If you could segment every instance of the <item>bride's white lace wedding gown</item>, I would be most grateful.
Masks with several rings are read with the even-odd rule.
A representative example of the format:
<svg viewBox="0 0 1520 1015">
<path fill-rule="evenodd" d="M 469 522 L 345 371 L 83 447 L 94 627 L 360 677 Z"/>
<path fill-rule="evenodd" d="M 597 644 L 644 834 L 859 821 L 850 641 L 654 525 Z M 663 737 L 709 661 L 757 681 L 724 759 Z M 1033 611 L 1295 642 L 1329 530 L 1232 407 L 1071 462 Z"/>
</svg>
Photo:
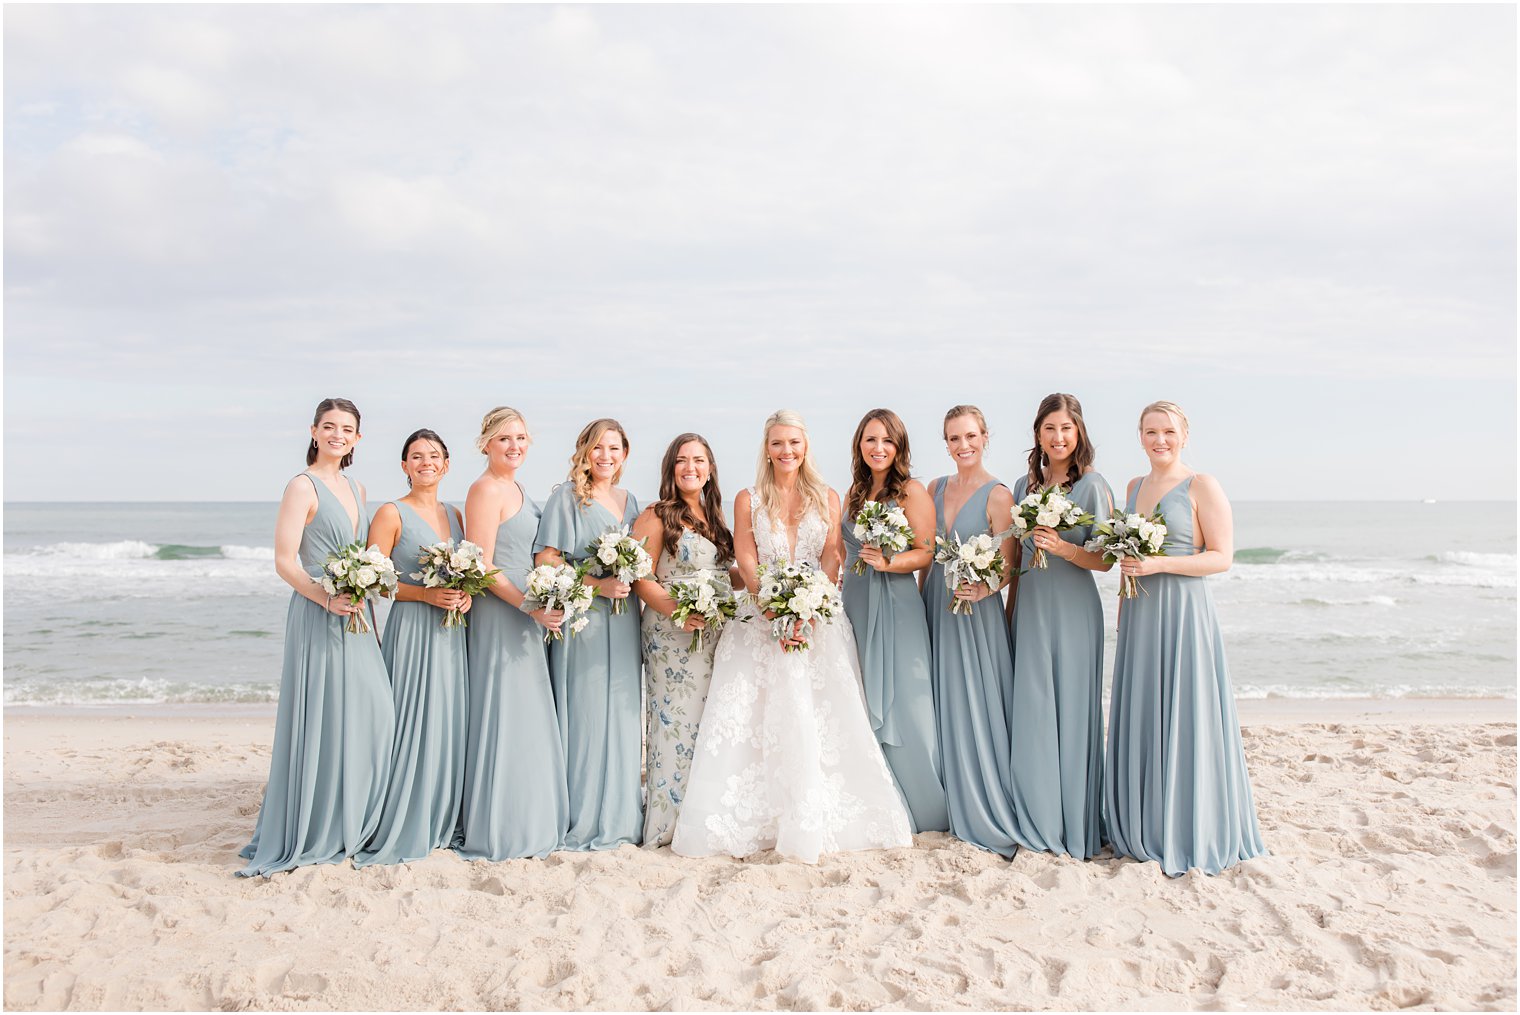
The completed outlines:
<svg viewBox="0 0 1520 1015">
<path fill-rule="evenodd" d="M 685 856 L 729 855 L 742 857 L 767 849 L 813 864 L 821 853 L 912 845 L 908 816 L 870 726 L 864 701 L 855 642 L 845 615 L 816 624 L 807 650 L 784 653 L 770 632 L 770 624 L 746 598 L 739 614 L 749 622 L 726 624 L 720 638 L 685 795 L 675 829 L 672 851 Z M 750 493 L 759 563 L 772 565 L 788 559 L 788 538 L 783 526 L 770 522 L 754 489 Z M 818 567 L 828 534 L 827 521 L 810 508 L 799 524 L 794 558 Z"/>
</svg>

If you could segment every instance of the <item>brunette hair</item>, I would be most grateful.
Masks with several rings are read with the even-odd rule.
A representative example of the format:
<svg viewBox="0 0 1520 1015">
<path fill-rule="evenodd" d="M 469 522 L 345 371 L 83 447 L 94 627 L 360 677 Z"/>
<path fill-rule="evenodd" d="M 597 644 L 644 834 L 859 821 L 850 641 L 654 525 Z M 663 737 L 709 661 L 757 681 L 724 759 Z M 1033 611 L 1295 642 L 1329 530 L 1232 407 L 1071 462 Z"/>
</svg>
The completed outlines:
<svg viewBox="0 0 1520 1015">
<path fill-rule="evenodd" d="M 351 400 L 341 398 L 325 398 L 316 406 L 312 426 L 317 426 L 326 412 L 337 410 L 351 414 L 355 419 L 355 431 L 359 434 L 360 422 L 360 412 Z M 306 464 L 310 466 L 316 462 L 318 455 L 317 443 L 313 437 L 309 443 L 306 453 Z M 340 469 L 349 467 L 353 460 L 353 450 L 340 459 Z"/>
<path fill-rule="evenodd" d="M 626 433 L 619 422 L 610 418 L 600 418 L 587 423 L 578 436 L 574 451 L 569 459 L 571 467 L 568 477 L 573 486 L 577 501 L 583 507 L 589 505 L 592 499 L 592 485 L 590 461 L 590 452 L 606 432 L 615 431 L 620 435 L 626 455 L 631 449 Z M 620 467 L 611 480 L 615 485 L 620 479 L 623 471 Z"/>
<path fill-rule="evenodd" d="M 486 454 L 488 444 L 507 424 L 515 420 L 522 423 L 524 430 L 529 429 L 526 420 L 518 410 L 508 406 L 499 406 L 489 411 L 482 419 L 480 433 L 476 441 L 477 450 L 482 454 Z"/>
<path fill-rule="evenodd" d="M 794 411 L 783 409 L 773 413 L 765 422 L 757 466 L 756 492 L 768 518 L 773 521 L 777 518 L 780 505 L 772 465 L 767 455 L 770 430 L 778 426 L 791 426 L 804 432 L 805 450 L 798 472 L 798 489 L 804 505 L 811 504 L 826 521 L 830 516 L 829 489 L 813 459 L 805 423 L 802 417 Z"/>
<path fill-rule="evenodd" d="M 405 463 L 411 446 L 415 441 L 422 440 L 435 444 L 441 451 L 445 461 L 449 461 L 449 451 L 444 441 L 434 430 L 423 428 L 415 431 L 404 440 L 401 453 L 401 462 Z M 412 488 L 412 481 L 409 476 L 407 480 L 408 487 Z"/>
<path fill-rule="evenodd" d="M 706 538 L 716 547 L 719 563 L 725 563 L 734 560 L 734 538 L 723 517 L 723 502 L 719 484 L 716 462 L 709 444 L 700 434 L 688 432 L 677 436 L 669 445 L 662 459 L 659 498 L 652 507 L 662 526 L 664 551 L 674 558 L 682 529 L 689 528 Z M 706 452 L 710 469 L 709 479 L 703 490 L 701 499 L 705 522 L 699 523 L 677 487 L 674 475 L 676 460 L 682 447 L 691 442 L 700 443 Z"/>
<path fill-rule="evenodd" d="M 1043 472 L 1045 457 L 1040 445 L 1040 427 L 1047 416 L 1062 410 L 1072 418 L 1077 434 L 1077 446 L 1070 456 L 1065 486 L 1069 487 L 1091 468 L 1095 455 L 1095 450 L 1090 440 L 1085 424 L 1080 403 L 1075 396 L 1064 393 L 1051 393 L 1041 401 L 1033 424 L 1034 444 L 1029 453 L 1028 468 L 1028 492 L 1035 492 L 1044 485 Z"/>
<path fill-rule="evenodd" d="M 910 452 L 908 435 L 904 424 L 896 412 L 883 408 L 869 410 L 861 420 L 855 432 L 851 449 L 852 483 L 846 498 L 846 518 L 853 518 L 861 509 L 869 494 L 875 477 L 860 450 L 866 427 L 871 421 L 879 421 L 886 430 L 887 438 L 895 444 L 897 453 L 888 471 L 881 495 L 883 501 L 901 501 L 911 478 Z"/>
<path fill-rule="evenodd" d="M 968 415 L 972 416 L 976 419 L 984 437 L 990 437 L 985 417 L 981 410 L 973 405 L 964 404 L 951 407 L 945 414 L 942 425 L 942 437 L 946 436 L 945 431 L 950 421 L 961 416 Z"/>
</svg>

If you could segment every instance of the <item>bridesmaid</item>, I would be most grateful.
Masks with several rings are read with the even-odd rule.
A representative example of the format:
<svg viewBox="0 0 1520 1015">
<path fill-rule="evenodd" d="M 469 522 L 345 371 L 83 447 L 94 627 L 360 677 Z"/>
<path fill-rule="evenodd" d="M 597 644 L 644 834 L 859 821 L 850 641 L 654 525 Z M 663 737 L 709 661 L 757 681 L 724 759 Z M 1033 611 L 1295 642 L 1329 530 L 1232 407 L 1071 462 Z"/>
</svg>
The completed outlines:
<svg viewBox="0 0 1520 1015">
<path fill-rule="evenodd" d="M 931 638 L 931 670 L 951 833 L 964 841 L 1010 858 L 1016 853 L 1015 821 L 1009 784 L 1011 660 L 1005 614 L 999 592 L 1009 579 L 1006 570 L 996 587 L 961 585 L 952 595 L 973 604 L 972 615 L 952 615 L 942 566 L 934 563 L 921 580 Z M 1002 534 L 1011 528 L 1012 495 L 981 463 L 989 438 L 983 413 L 974 406 L 960 405 L 947 411 L 943 430 L 948 452 L 956 464 L 957 472 L 930 484 L 938 529 L 963 539 L 982 533 Z M 1011 561 L 1014 545 L 1010 536 L 1001 543 L 1004 558 Z"/>
<path fill-rule="evenodd" d="M 648 794 L 643 827 L 643 847 L 670 845 L 683 796 L 711 674 L 718 635 L 707 635 L 695 651 L 689 649 L 693 633 L 706 627 L 703 617 L 692 615 L 679 627 L 669 619 L 676 605 L 666 588 L 670 582 L 705 568 L 722 585 L 741 584 L 734 562 L 734 539 L 724 517 L 715 459 L 704 437 L 687 432 L 672 440 L 661 463 L 660 499 L 640 514 L 632 530 L 658 558 L 654 577 L 634 582 L 634 591 L 644 604 L 641 629 L 647 697 L 646 720 L 646 783 Z"/>
<path fill-rule="evenodd" d="M 238 855 L 250 861 L 239 876 L 267 875 L 304 865 L 338 863 L 364 846 L 378 826 L 389 770 L 395 719 L 388 679 L 378 640 L 371 634 L 346 634 L 348 617 L 364 609 L 345 595 L 329 597 L 314 580 L 329 554 L 366 537 L 368 527 L 363 488 L 343 474 L 361 437 L 359 410 L 347 399 L 325 399 L 317 406 L 306 455 L 308 470 L 289 481 L 280 503 L 275 530 L 275 568 L 294 590 L 287 613 L 281 688 L 269 777 L 252 841 Z"/>
<path fill-rule="evenodd" d="M 1106 769 L 1105 816 L 1115 853 L 1156 862 L 1168 876 L 1180 876 L 1195 866 L 1212 875 L 1240 861 L 1266 853 L 1256 819 L 1221 634 L 1206 576 L 1227 571 L 1233 559 L 1233 522 L 1229 503 L 1215 478 L 1190 471 L 1179 458 L 1188 436 L 1188 419 L 1177 405 L 1163 401 L 1146 406 L 1140 417 L 1140 439 L 1152 467 L 1147 476 L 1129 482 L 1125 510 L 1148 515 L 1159 508 L 1167 527 L 1164 556 L 1122 560 L 1121 572 L 1141 578 L 1142 596 L 1122 602 L 1115 659 Z"/>
<path fill-rule="evenodd" d="M 852 445 L 852 480 L 840 525 L 846 557 L 843 591 L 845 609 L 854 629 L 870 722 L 917 832 L 949 830 L 945 787 L 940 776 L 940 755 L 930 674 L 930 639 L 924 608 L 913 575 L 931 564 L 936 508 L 923 485 L 911 477 L 908 435 L 900 418 L 893 411 L 878 408 L 866 413 L 857 428 Z M 887 560 L 878 548 L 862 546 L 854 534 L 854 519 L 867 499 L 902 507 L 916 538 L 914 545 Z M 865 574 L 853 574 L 857 559 L 868 565 Z"/>
<path fill-rule="evenodd" d="M 390 780 L 378 830 L 369 844 L 355 858 L 355 866 L 409 862 L 427 857 L 433 849 L 450 846 L 459 819 L 467 728 L 467 668 L 465 628 L 443 628 L 445 610 L 470 610 L 471 598 L 459 591 L 425 587 L 410 575 L 420 567 L 419 556 L 426 546 L 465 538 L 460 512 L 438 500 L 438 487 L 449 466 L 448 448 L 434 431 L 421 428 L 405 439 L 401 461 L 411 492 L 378 508 L 370 529 L 370 543 L 393 559 L 400 579 L 384 632 L 381 649 L 389 672 L 397 725 Z"/>
<path fill-rule="evenodd" d="M 579 634 L 551 643 L 549 662 L 560 731 L 564 741 L 571 821 L 562 846 L 570 851 L 613 849 L 623 843 L 638 844 L 642 828 L 641 663 L 637 607 L 615 616 L 604 602 L 591 611 L 588 624 Z M 624 429 L 616 420 L 602 418 L 587 424 L 578 437 L 568 481 L 555 488 L 544 506 L 534 545 L 536 565 L 583 561 L 589 544 L 608 530 L 631 524 L 639 513 L 634 496 L 614 485 L 620 478 L 629 447 Z M 613 577 L 588 578 L 586 582 L 606 599 L 627 599 L 631 587 Z"/>
<path fill-rule="evenodd" d="M 515 478 L 532 442 L 523 416 L 511 407 L 497 407 L 484 416 L 476 447 L 487 459 L 486 469 L 470 488 L 466 503 L 466 538 L 483 548 L 487 570 L 500 569 L 493 586 L 476 604 L 467 630 L 469 651 L 469 727 L 460 836 L 455 847 L 461 858 L 497 861 L 510 858 L 543 857 L 558 847 L 570 822 L 564 756 L 543 641 L 545 630 L 557 631 L 563 619 L 562 611 L 521 612 L 540 510 Z"/>
<path fill-rule="evenodd" d="M 1047 551 L 1048 568 L 1027 570 L 1015 578 L 1010 602 L 1013 667 L 1010 782 L 1016 815 L 1015 839 L 1025 847 L 1088 859 L 1102 848 L 1102 701 L 1104 617 L 1093 571 L 1108 571 L 1111 565 L 1081 547 L 1093 532 L 1091 524 L 1060 532 L 1036 526 L 1021 548 L 1027 560 L 1037 546 Z M 1030 451 L 1028 473 L 1015 483 L 1012 498 L 1016 503 L 1030 492 L 1058 484 L 1068 489 L 1068 497 L 1097 520 L 1107 520 L 1113 509 L 1112 491 L 1092 466 L 1095 453 L 1076 397 L 1058 392 L 1042 399 L 1033 424 L 1035 445 Z"/>
</svg>

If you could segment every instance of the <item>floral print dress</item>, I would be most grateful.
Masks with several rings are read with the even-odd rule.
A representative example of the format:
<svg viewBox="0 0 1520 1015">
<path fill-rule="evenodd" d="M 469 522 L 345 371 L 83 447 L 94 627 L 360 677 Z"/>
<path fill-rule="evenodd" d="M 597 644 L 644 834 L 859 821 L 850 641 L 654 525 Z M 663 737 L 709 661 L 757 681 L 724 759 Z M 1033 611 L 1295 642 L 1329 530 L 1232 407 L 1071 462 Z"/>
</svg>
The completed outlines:
<svg viewBox="0 0 1520 1015">
<path fill-rule="evenodd" d="M 710 681 L 718 634 L 709 630 L 695 651 L 690 650 L 692 635 L 655 610 L 645 608 L 641 623 L 641 638 L 646 686 L 646 801 L 643 846 L 651 848 L 670 844 L 683 796 Z M 654 576 L 664 585 L 704 569 L 712 573 L 719 583 L 727 588 L 729 561 L 719 561 L 714 543 L 690 529 L 684 529 L 676 545 L 676 555 L 661 551 Z"/>
</svg>

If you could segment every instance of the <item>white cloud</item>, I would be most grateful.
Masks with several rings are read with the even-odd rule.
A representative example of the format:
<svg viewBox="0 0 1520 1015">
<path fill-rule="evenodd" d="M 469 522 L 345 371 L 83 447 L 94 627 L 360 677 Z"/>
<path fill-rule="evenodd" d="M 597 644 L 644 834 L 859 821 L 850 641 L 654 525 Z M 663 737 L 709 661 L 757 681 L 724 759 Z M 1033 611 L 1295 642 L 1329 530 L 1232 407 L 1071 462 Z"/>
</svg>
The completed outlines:
<svg viewBox="0 0 1520 1015">
<path fill-rule="evenodd" d="M 1149 401 L 1137 385 L 1333 378 L 1355 392 L 1428 381 L 1430 412 L 1464 398 L 1463 386 L 1514 373 L 1514 12 L 1484 7 L 450 7 L 360 6 L 6 9 L 7 378 L 132 379 L 155 347 L 171 364 L 214 354 L 230 400 L 349 380 L 381 405 L 416 395 L 397 381 L 422 363 L 481 373 L 471 396 L 494 404 L 500 389 L 539 391 L 558 408 L 651 398 L 668 385 L 702 390 L 717 418 L 763 416 L 781 389 L 817 400 L 915 398 L 929 427 L 939 402 L 961 400 L 954 363 L 974 363 L 986 397 L 1019 403 L 1054 386 Z M 1368 474 L 1391 474 L 1399 444 L 1368 451 Z"/>
</svg>

